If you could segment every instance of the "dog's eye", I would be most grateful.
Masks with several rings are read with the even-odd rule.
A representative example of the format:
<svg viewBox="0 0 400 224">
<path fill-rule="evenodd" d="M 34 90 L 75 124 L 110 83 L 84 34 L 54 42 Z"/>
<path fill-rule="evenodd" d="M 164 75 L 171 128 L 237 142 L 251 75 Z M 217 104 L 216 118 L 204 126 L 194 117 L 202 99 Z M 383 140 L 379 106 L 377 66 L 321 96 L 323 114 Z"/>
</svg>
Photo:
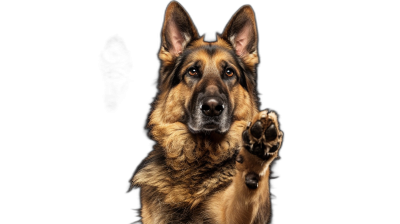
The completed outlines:
<svg viewBox="0 0 400 224">
<path fill-rule="evenodd" d="M 233 69 L 227 68 L 225 72 L 226 75 L 230 77 L 234 75 Z"/>
<path fill-rule="evenodd" d="M 197 69 L 195 68 L 190 68 L 189 70 L 189 74 L 192 76 L 196 76 L 198 73 Z"/>
</svg>

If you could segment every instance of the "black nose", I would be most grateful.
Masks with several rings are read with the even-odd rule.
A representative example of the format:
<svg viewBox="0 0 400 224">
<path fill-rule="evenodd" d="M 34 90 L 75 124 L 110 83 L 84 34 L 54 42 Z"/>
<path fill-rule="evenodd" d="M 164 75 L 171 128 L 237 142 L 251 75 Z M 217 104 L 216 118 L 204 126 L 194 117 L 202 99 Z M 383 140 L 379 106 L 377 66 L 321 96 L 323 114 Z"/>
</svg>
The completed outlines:
<svg viewBox="0 0 400 224">
<path fill-rule="evenodd" d="M 208 98 L 204 100 L 202 105 L 201 108 L 202 112 L 207 116 L 217 116 L 221 114 L 224 109 L 224 105 L 223 105 L 222 101 L 217 98 Z"/>
</svg>

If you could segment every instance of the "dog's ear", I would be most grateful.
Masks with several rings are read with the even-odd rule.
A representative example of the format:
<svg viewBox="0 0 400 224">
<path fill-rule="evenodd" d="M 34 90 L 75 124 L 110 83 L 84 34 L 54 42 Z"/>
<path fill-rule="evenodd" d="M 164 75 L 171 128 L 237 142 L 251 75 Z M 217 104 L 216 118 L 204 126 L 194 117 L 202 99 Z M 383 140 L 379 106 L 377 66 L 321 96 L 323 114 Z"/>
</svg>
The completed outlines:
<svg viewBox="0 0 400 224">
<path fill-rule="evenodd" d="M 233 16 L 226 26 L 223 32 L 222 36 L 226 41 L 230 42 L 235 50 L 236 55 L 243 59 L 246 64 L 251 67 L 258 63 L 257 44 L 257 31 L 254 12 L 250 5 L 245 5 L 238 10 Z"/>
<path fill-rule="evenodd" d="M 181 5 L 177 2 L 173 0 L 168 6 L 166 10 L 164 22 L 162 32 L 162 44 L 160 54 L 160 58 L 165 61 L 164 59 L 170 60 L 180 55 L 183 51 L 185 47 L 190 41 L 198 38 L 198 33 L 191 19 L 187 13 Z"/>
</svg>

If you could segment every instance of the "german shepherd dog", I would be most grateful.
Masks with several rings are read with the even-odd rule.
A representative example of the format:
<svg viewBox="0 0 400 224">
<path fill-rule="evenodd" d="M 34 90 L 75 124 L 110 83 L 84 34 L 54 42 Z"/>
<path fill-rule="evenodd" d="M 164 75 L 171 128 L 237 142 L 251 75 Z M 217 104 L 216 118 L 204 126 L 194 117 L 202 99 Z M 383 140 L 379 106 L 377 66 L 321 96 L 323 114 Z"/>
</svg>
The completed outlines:
<svg viewBox="0 0 400 224">
<path fill-rule="evenodd" d="M 266 110 L 260 111 L 258 94 L 256 88 L 258 55 L 257 48 L 257 32 L 254 12 L 250 6 L 243 6 L 232 17 L 222 34 L 218 34 L 216 42 L 206 42 L 198 33 L 190 17 L 180 4 L 174 1 L 169 4 L 166 10 L 161 36 L 162 40 L 159 56 L 161 63 L 158 85 L 159 91 L 152 104 L 147 123 L 148 134 L 156 143 L 153 149 L 137 168 L 131 180 L 131 188 L 141 187 L 141 221 L 145 224 L 208 223 L 225 224 L 250 224 L 269 223 L 271 215 L 271 207 L 269 183 L 271 162 L 276 158 L 282 143 L 283 134 L 280 130 L 276 112 Z"/>
</svg>

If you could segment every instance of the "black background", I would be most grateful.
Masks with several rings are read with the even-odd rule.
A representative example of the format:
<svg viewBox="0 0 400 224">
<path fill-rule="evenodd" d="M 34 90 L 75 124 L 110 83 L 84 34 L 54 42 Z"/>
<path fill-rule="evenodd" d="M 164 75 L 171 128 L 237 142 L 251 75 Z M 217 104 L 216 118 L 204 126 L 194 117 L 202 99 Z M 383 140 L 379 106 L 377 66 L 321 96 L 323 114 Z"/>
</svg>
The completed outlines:
<svg viewBox="0 0 400 224">
<path fill-rule="evenodd" d="M 136 3 L 108 3 L 92 5 L 69 5 L 62 15 L 58 15 L 57 26 L 51 37 L 54 48 L 49 56 L 57 61 L 59 75 L 51 87 L 60 94 L 50 99 L 58 106 L 52 110 L 57 128 L 57 150 L 55 163 L 62 168 L 52 175 L 62 188 L 54 194 L 54 201 L 68 206 L 59 207 L 62 213 L 56 220 L 68 220 L 89 223 L 132 223 L 138 220 L 140 207 L 139 188 L 129 191 L 131 178 L 135 169 L 152 149 L 153 142 L 148 138 L 146 126 L 152 103 L 156 96 L 160 62 L 158 58 L 164 14 L 170 1 L 143 1 Z M 258 48 L 260 63 L 257 68 L 257 88 L 261 109 L 272 109 L 277 113 L 284 137 L 279 159 L 272 164 L 270 185 L 272 209 L 272 223 L 290 223 L 296 220 L 308 220 L 307 223 L 328 223 L 338 217 L 338 213 L 351 213 L 351 209 L 334 205 L 341 198 L 341 188 L 337 180 L 339 174 L 333 171 L 344 164 L 335 162 L 340 156 L 332 151 L 336 143 L 329 127 L 337 127 L 341 120 L 331 111 L 336 109 L 340 100 L 337 93 L 346 91 L 351 81 L 339 81 L 350 71 L 345 67 L 353 62 L 352 57 L 358 49 L 356 35 L 363 22 L 349 16 L 352 11 L 347 5 L 295 3 L 274 3 L 259 1 L 244 1 L 217 3 L 217 1 L 179 1 L 191 17 L 200 36 L 204 35 L 206 41 L 214 41 L 216 33 L 222 33 L 233 14 L 243 5 L 250 4 L 255 13 L 258 33 Z M 123 106 L 112 112 L 103 105 L 102 84 L 98 66 L 98 57 L 107 40 L 114 35 L 122 37 L 133 57 L 133 82 Z M 47 29 L 54 28 L 48 24 Z"/>
</svg>

